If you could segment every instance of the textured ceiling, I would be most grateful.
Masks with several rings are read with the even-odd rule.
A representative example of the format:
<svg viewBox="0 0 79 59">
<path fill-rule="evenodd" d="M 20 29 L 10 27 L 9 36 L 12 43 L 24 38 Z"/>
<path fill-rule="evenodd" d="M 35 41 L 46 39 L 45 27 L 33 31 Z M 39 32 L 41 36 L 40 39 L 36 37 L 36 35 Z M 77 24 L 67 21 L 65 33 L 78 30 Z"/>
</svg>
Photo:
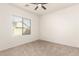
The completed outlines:
<svg viewBox="0 0 79 59">
<path fill-rule="evenodd" d="M 49 3 L 45 5 L 44 5 L 47 9 L 48 10 L 44 10 L 40 7 L 39 6 L 38 10 L 34 10 L 34 9 L 36 6 L 37 5 L 29 4 L 28 2 L 29 6 L 24 6 L 28 3 L 14 3 L 16 4 L 12 4 L 18 7 L 27 11 L 31 12 L 42 15 L 47 13 L 54 12 L 61 9 L 69 7 L 75 5 L 74 3 Z"/>
</svg>

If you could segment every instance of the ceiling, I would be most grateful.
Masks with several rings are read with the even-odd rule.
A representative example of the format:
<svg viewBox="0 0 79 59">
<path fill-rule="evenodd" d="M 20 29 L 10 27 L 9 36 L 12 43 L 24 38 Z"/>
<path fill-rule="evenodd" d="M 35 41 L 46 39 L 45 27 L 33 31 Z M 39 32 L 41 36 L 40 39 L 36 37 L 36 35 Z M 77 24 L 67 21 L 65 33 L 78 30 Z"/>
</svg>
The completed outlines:
<svg viewBox="0 0 79 59">
<path fill-rule="evenodd" d="M 36 6 L 37 5 L 30 4 L 28 3 L 28 5 L 30 6 L 25 6 L 27 3 L 26 3 L 16 3 L 12 5 L 18 6 L 17 7 L 27 11 L 41 15 L 48 13 L 54 12 L 61 9 L 69 7 L 75 5 L 74 3 L 49 3 L 45 5 L 44 6 L 48 9 L 45 10 L 41 8 L 38 8 L 38 10 L 34 10 L 34 9 Z"/>
</svg>

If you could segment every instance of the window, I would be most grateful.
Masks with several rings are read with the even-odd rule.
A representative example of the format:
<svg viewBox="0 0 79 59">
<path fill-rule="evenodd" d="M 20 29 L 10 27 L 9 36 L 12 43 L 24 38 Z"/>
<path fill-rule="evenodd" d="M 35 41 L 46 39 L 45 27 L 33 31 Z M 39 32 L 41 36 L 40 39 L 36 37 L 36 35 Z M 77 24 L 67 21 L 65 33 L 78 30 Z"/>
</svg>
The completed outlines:
<svg viewBox="0 0 79 59">
<path fill-rule="evenodd" d="M 13 29 L 14 35 L 30 35 L 31 33 L 31 20 L 23 17 L 17 16 L 13 16 Z"/>
</svg>

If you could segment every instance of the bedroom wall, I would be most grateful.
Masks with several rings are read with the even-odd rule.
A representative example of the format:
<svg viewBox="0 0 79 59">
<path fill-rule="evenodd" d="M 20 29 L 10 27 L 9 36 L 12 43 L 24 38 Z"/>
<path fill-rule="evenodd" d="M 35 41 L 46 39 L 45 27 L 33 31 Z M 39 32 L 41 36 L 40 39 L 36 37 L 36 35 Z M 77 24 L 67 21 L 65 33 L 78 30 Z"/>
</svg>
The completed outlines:
<svg viewBox="0 0 79 59">
<path fill-rule="evenodd" d="M 15 46 L 30 42 L 35 40 L 39 39 L 39 21 L 38 16 L 34 14 L 27 11 L 24 11 L 18 8 L 12 6 L 8 4 L 0 4 L 0 50 L 3 50 L 8 48 L 15 47 Z M 18 36 L 14 36 L 12 30 L 12 15 L 23 16 L 27 18 L 31 19 L 31 35 Z"/>
<path fill-rule="evenodd" d="M 79 47 L 79 4 L 68 8 L 65 8 L 61 10 L 54 12 L 52 12 L 48 14 L 42 16 L 40 22 L 40 33 L 41 31 L 40 36 L 41 34 L 40 38 L 43 40 L 46 40 L 52 42 L 58 43 L 71 46 L 75 47 Z"/>
</svg>

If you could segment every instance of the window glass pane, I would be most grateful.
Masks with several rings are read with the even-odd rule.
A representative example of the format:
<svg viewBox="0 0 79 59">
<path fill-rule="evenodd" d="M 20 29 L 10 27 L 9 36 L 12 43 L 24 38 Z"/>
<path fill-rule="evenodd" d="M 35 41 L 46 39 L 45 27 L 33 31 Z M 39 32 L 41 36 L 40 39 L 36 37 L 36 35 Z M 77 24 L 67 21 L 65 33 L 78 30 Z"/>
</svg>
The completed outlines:
<svg viewBox="0 0 79 59">
<path fill-rule="evenodd" d="M 18 16 L 13 16 L 13 29 L 14 35 L 22 35 L 22 18 Z"/>
<path fill-rule="evenodd" d="M 23 35 L 27 35 L 31 34 L 31 20 L 27 19 L 28 18 L 23 18 Z"/>
</svg>

